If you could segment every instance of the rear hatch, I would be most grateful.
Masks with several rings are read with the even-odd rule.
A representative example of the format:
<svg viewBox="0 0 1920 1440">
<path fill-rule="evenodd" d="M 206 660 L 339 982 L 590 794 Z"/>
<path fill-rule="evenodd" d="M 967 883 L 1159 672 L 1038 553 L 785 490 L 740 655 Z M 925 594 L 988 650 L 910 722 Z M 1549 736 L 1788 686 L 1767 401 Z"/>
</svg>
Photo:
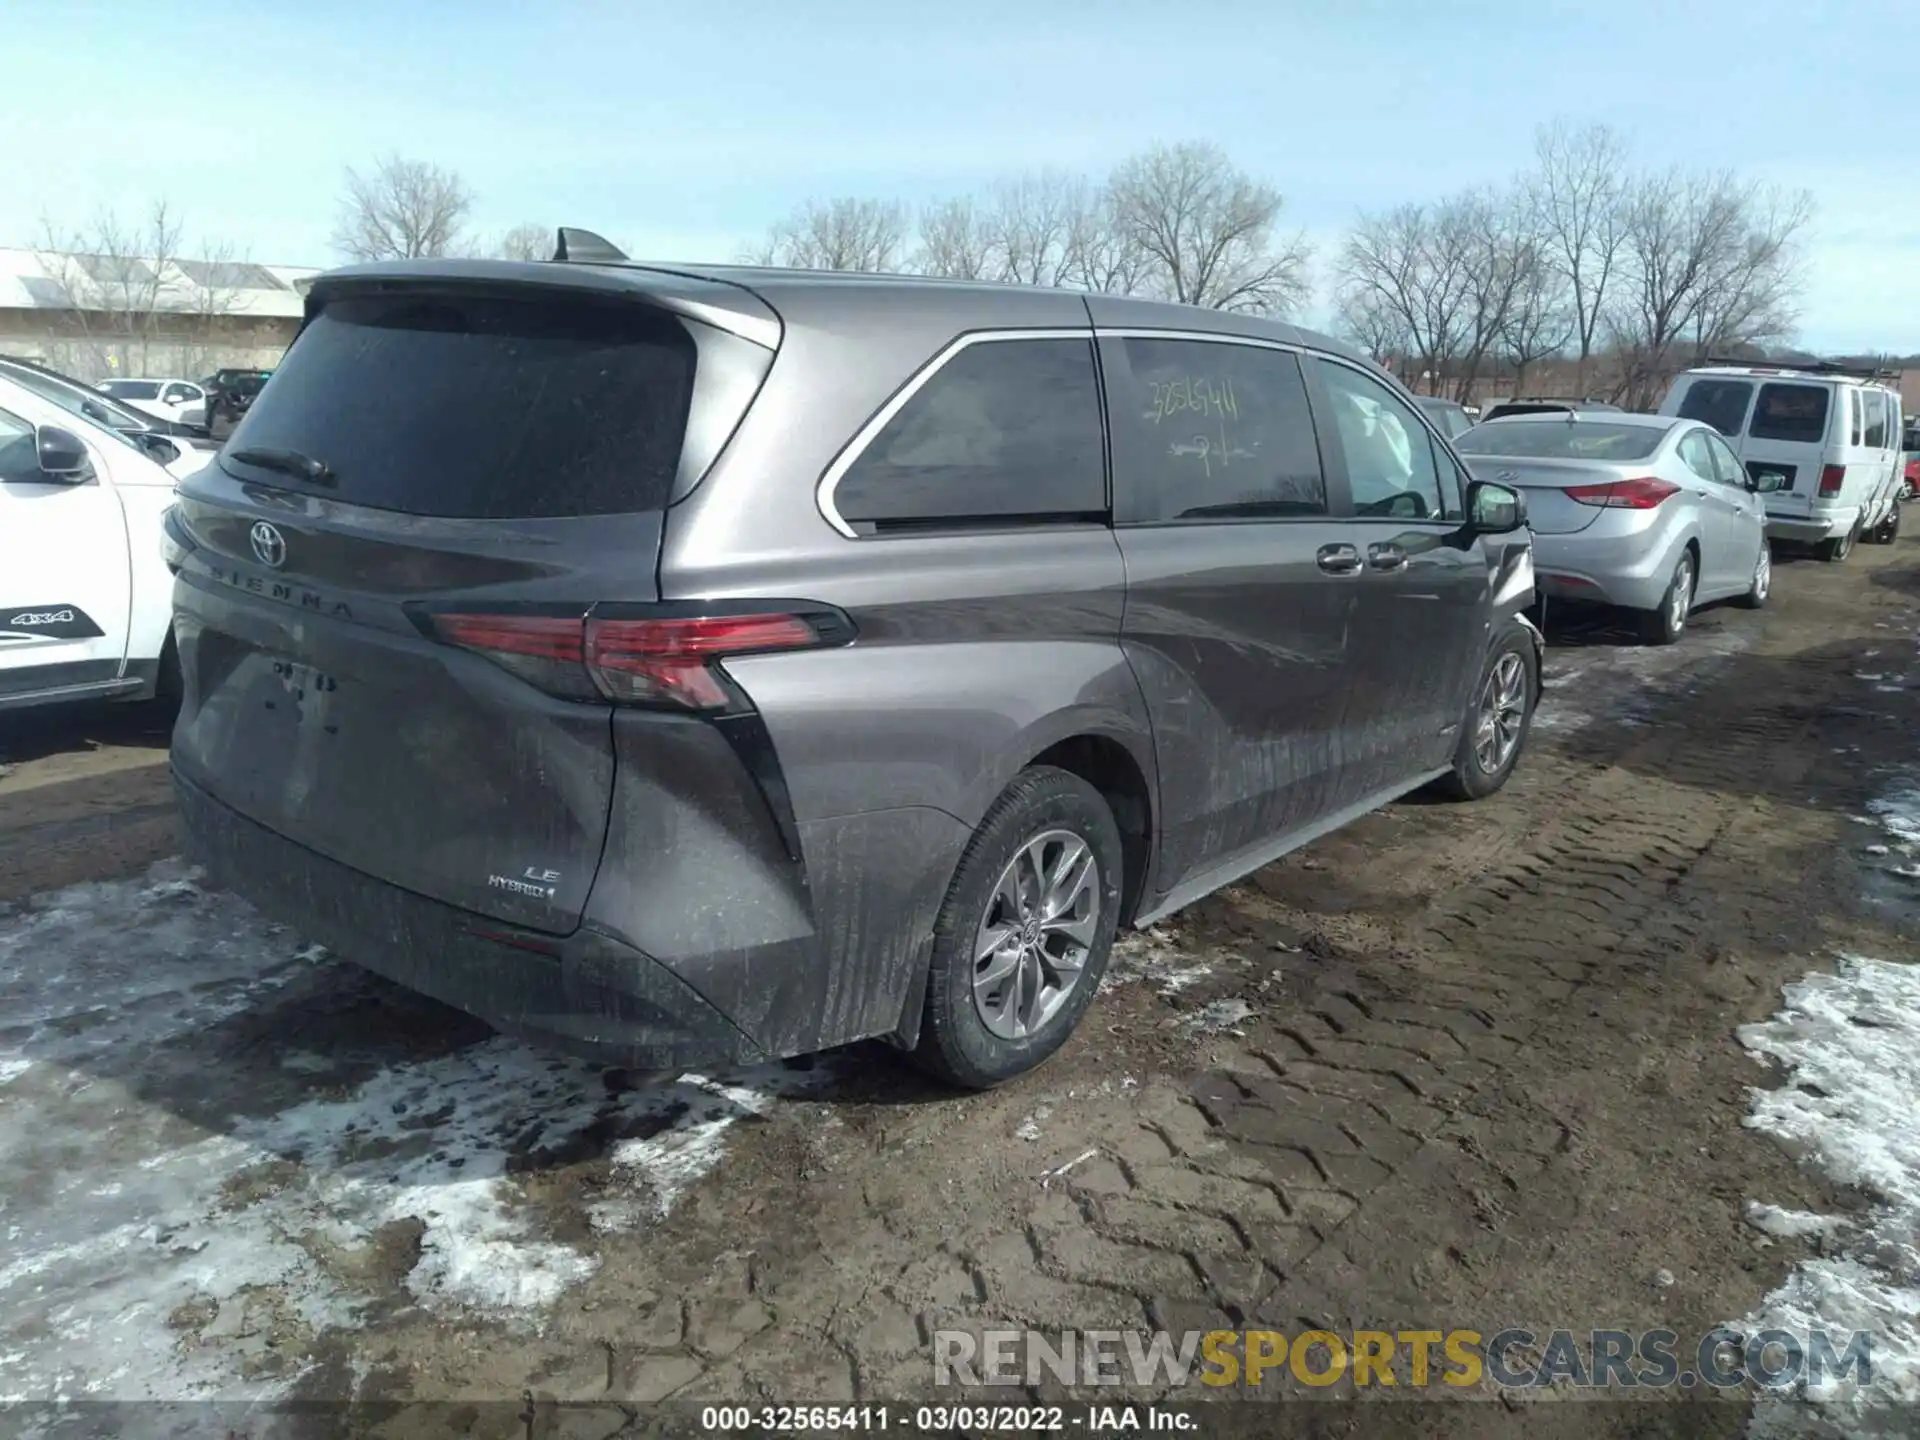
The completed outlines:
<svg viewBox="0 0 1920 1440">
<path fill-rule="evenodd" d="M 1766 381 L 1760 385 L 1743 434 L 1733 442 L 1750 476 L 1770 471 L 1782 476 L 1786 487 L 1763 496 L 1769 516 L 1808 517 L 1816 507 L 1829 432 L 1848 423 L 1844 402 L 1835 386 L 1805 381 Z"/>
<path fill-rule="evenodd" d="M 334 860 L 414 892 L 509 922 L 564 935 L 577 926 L 603 846 L 613 781 L 612 700 L 582 664 L 582 632 L 590 609 L 655 602 L 663 518 L 693 449 L 715 450 L 733 428 L 696 397 L 708 344 L 736 338 L 653 305 L 632 288 L 386 279 L 316 285 L 303 330 L 214 465 L 183 483 L 170 527 L 180 653 L 187 684 L 172 754 L 182 776 L 251 820 Z M 721 398 L 738 416 L 752 400 L 735 368 Z"/>
</svg>

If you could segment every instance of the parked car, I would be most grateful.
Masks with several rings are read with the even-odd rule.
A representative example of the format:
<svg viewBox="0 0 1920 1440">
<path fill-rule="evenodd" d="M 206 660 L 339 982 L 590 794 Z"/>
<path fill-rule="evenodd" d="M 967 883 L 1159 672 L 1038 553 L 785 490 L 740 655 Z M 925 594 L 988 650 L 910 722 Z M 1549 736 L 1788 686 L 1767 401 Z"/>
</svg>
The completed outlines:
<svg viewBox="0 0 1920 1440">
<path fill-rule="evenodd" d="M 200 385 L 181 379 L 138 379 L 116 378 L 100 382 L 97 389 L 144 413 L 190 426 L 204 427 L 206 420 L 206 392 Z"/>
<path fill-rule="evenodd" d="M 1824 560 L 1844 560 L 1858 538 L 1891 543 L 1899 528 L 1898 496 L 1903 477 L 1901 396 L 1872 373 L 1829 364 L 1779 367 L 1714 363 L 1681 374 L 1661 404 L 1661 413 L 1705 421 L 1729 440 L 1748 471 L 1780 475 L 1782 484 L 1767 492 L 1768 534 L 1775 539 L 1814 546 Z"/>
<path fill-rule="evenodd" d="M 210 461 L 217 446 L 201 430 L 184 424 L 168 421 L 140 412 L 78 380 L 37 363 L 14 357 L 0 357 L 0 374 L 74 416 L 115 431 L 177 477 L 187 475 Z"/>
<path fill-rule="evenodd" d="M 1724 439 L 1708 425 L 1675 417 L 1569 411 L 1559 415 L 1518 416 L 1484 422 L 1455 442 L 1476 476 L 1519 489 L 1527 498 L 1538 591 L 1544 596 L 1618 606 L 1633 612 L 1645 641 L 1670 644 L 1684 632 L 1691 610 L 1712 601 L 1736 597 L 1752 608 L 1764 606 L 1771 588 L 1771 558 L 1763 499 L 1780 483 L 1769 471 L 1748 475 Z"/>
<path fill-rule="evenodd" d="M 0 711 L 78 699 L 140 699 L 177 694 L 178 670 L 169 636 L 172 579 L 161 559 L 161 515 L 173 499 L 174 481 L 168 472 L 115 430 L 76 416 L 0 373 Z"/>
<path fill-rule="evenodd" d="M 1910 501 L 1920 494 L 1920 417 L 1909 417 L 1905 423 L 1902 442 L 1903 478 L 1899 496 L 1902 501 Z"/>
<path fill-rule="evenodd" d="M 1469 429 L 1475 423 L 1463 406 L 1457 402 L 1434 396 L 1418 396 L 1417 403 L 1444 437 L 1450 440 Z"/>
<path fill-rule="evenodd" d="M 221 426 L 230 429 L 244 415 L 270 376 L 272 371 L 253 369 L 223 368 L 200 381 L 205 390 L 207 424 L 210 434 L 217 434 Z"/>
<path fill-rule="evenodd" d="M 1524 503 L 1509 487 L 1472 483 L 1411 396 L 1345 345 L 1290 326 L 1224 312 L 1015 286 L 558 259 L 547 262 L 418 261 L 350 268 L 315 280 L 299 336 L 213 466 L 185 483 L 169 526 L 185 693 L 171 761 L 194 851 L 224 883 L 348 958 L 506 1028 L 640 1069 L 797 1054 L 882 1035 L 952 1082 L 987 1087 L 1036 1066 L 1071 1034 L 1093 997 L 1118 926 L 1153 922 L 1394 797 L 1433 782 L 1463 798 L 1498 790 L 1520 757 L 1540 681 Z"/>
</svg>

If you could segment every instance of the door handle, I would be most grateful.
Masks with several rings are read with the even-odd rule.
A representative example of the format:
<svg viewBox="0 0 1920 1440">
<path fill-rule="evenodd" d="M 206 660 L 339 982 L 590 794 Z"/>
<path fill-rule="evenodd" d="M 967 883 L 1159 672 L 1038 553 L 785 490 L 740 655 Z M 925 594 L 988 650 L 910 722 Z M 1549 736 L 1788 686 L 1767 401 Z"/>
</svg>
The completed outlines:
<svg viewBox="0 0 1920 1440">
<path fill-rule="evenodd" d="M 1361 569 L 1361 557 L 1357 547 L 1350 544 L 1329 544 L 1319 548 L 1316 555 L 1316 562 L 1321 570 L 1331 574 L 1355 574 Z"/>
<path fill-rule="evenodd" d="M 1404 567 L 1408 561 L 1408 554 L 1401 545 L 1391 542 L 1384 542 L 1369 545 L 1367 555 L 1368 563 L 1373 569 L 1390 572 Z"/>
</svg>

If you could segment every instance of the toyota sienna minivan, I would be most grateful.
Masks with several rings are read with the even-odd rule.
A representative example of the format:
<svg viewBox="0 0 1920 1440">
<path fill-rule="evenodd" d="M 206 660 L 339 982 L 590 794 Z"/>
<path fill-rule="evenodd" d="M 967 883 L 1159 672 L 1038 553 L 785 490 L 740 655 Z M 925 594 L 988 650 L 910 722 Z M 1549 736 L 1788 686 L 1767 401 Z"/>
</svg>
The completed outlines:
<svg viewBox="0 0 1920 1440">
<path fill-rule="evenodd" d="M 214 464 L 181 486 L 168 533 L 184 694 L 171 759 L 189 840 L 212 876 L 341 956 L 513 1032 L 639 1069 L 783 1057 L 883 1036 L 953 1083 L 987 1087 L 1036 1066 L 1066 1040 L 1092 1000 L 1118 929 L 1158 919 L 1408 791 L 1435 783 L 1464 798 L 1496 791 L 1519 760 L 1540 683 L 1525 502 L 1511 489 L 1473 481 L 1409 394 L 1345 345 L 1282 323 L 1112 296 L 909 278 L 635 264 L 585 232 L 565 231 L 553 262 L 400 261 L 334 271 L 314 282 L 299 337 Z"/>
</svg>

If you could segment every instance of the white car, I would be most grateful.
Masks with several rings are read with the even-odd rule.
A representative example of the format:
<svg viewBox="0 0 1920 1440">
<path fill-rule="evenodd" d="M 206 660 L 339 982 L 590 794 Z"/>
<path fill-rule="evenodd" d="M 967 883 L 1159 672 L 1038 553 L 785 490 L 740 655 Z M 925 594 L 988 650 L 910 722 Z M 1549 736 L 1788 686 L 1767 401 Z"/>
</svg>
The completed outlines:
<svg viewBox="0 0 1920 1440">
<path fill-rule="evenodd" d="M 97 388 L 102 392 L 145 413 L 180 424 L 205 425 L 207 413 L 206 391 L 197 383 L 181 379 L 116 379 L 101 381 Z"/>
<path fill-rule="evenodd" d="M 131 442 L 56 405 L 0 375 L 0 711 L 68 700 L 108 698 L 135 700 L 177 694 L 178 672 L 170 637 L 173 577 L 163 558 L 162 521 L 174 498 L 174 477 Z"/>
</svg>

